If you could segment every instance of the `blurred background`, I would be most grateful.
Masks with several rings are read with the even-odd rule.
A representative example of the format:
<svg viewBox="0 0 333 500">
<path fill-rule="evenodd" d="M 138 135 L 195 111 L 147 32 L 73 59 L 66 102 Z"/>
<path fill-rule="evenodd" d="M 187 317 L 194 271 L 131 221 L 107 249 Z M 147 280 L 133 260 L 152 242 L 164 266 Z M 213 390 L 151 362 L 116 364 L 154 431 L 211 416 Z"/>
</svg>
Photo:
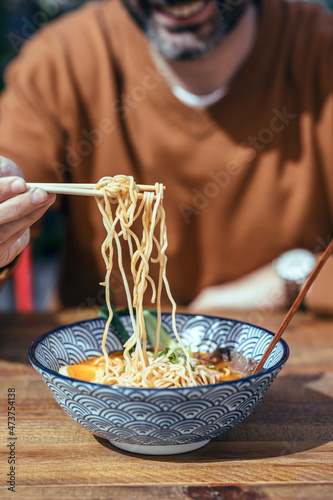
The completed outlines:
<svg viewBox="0 0 333 500">
<path fill-rule="evenodd" d="M 54 305 L 54 291 L 56 287 L 59 264 L 59 259 L 63 230 L 63 222 L 60 213 L 55 210 L 50 210 L 44 218 L 42 226 L 42 230 L 34 240 L 33 244 L 20 260 L 20 265 L 13 277 L 8 280 L 0 292 L 0 312 L 8 312 L 16 310 L 23 312 L 50 310 Z M 3 76 L 6 67 L 11 60 L 16 57 L 24 43 L 30 38 L 44 25 L 62 15 L 80 7 L 89 1 L 87 0 L 0 0 L 0 91 L 3 87 Z M 322 5 L 325 8 L 333 10 L 333 0 L 302 0 Z M 102 1 L 104 0 L 88 0 L 91 1 Z"/>
<path fill-rule="evenodd" d="M 89 1 L 87 0 L 0 0 L 0 88 L 3 88 L 3 73 L 5 68 L 9 61 L 17 55 L 21 47 L 25 41 L 38 31 L 39 28 L 56 18 L 68 12 L 77 9 Z M 304 0 L 302 1 L 316 3 L 333 10 L 333 0 Z M 91 1 L 103 1 L 101 0 L 88 0 Z"/>
<path fill-rule="evenodd" d="M 6 66 L 18 53 L 23 43 L 37 32 L 42 26 L 56 18 L 68 12 L 76 9 L 89 1 L 87 0 L 0 0 L 0 88 L 3 88 L 3 73 Z"/>
<path fill-rule="evenodd" d="M 60 251 L 64 225 L 60 211 L 50 209 L 43 219 L 41 227 L 33 239 L 33 243 L 30 247 L 22 256 L 14 274 L 0 291 L 0 312 L 9 312 L 17 310 L 21 312 L 42 311 L 54 308 L 54 292 L 56 288 L 60 257 Z M 16 57 L 24 43 L 36 33 L 42 27 L 49 22 L 85 4 L 89 0 L 0 0 L 0 92 L 3 88 L 5 68 L 12 59 Z"/>
</svg>

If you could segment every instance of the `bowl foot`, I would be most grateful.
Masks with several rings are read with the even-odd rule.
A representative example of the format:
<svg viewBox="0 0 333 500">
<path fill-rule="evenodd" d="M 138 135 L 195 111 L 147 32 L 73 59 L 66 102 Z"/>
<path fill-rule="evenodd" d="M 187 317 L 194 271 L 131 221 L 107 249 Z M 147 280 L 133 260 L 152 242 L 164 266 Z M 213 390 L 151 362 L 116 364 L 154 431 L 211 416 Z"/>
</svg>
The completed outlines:
<svg viewBox="0 0 333 500">
<path fill-rule="evenodd" d="M 112 445 L 120 449 L 128 452 L 133 453 L 148 455 L 171 455 L 185 453 L 193 451 L 198 449 L 208 444 L 210 440 L 206 440 L 198 442 L 186 444 L 178 445 L 154 446 L 144 445 L 140 445 L 123 443 L 109 440 Z"/>
</svg>

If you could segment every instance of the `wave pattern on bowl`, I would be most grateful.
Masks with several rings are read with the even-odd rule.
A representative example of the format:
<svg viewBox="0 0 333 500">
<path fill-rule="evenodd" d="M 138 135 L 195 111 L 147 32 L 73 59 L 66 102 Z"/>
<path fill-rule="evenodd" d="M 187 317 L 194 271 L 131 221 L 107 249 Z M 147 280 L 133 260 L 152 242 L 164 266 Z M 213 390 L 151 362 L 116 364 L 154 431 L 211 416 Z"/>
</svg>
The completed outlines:
<svg viewBox="0 0 333 500">
<path fill-rule="evenodd" d="M 286 344 L 280 341 L 272 352 L 265 365 L 267 371 L 251 377 L 215 385 L 176 389 L 138 389 L 125 387 L 105 386 L 76 380 L 56 374 L 61 365 L 74 363 L 95 355 L 100 355 L 100 347 L 106 320 L 96 319 L 64 327 L 47 334 L 33 344 L 30 350 L 30 358 L 34 366 L 43 378 L 55 399 L 70 417 L 96 435 L 114 442 L 148 446 L 182 445 L 211 439 L 230 430 L 248 416 L 262 399 L 271 384 L 287 359 L 288 351 Z M 226 346 L 243 352 L 245 356 L 259 360 L 272 338 L 272 334 L 255 326 L 229 320 L 204 316 L 195 316 L 178 314 L 178 327 L 185 345 L 191 345 L 192 350 L 211 351 L 220 346 Z M 122 350 L 122 344 L 116 333 L 111 329 L 107 342 L 108 352 Z M 171 316 L 167 314 L 163 316 L 163 326 L 171 333 Z M 131 331 L 130 319 L 125 316 L 122 320 L 127 329 Z"/>
</svg>

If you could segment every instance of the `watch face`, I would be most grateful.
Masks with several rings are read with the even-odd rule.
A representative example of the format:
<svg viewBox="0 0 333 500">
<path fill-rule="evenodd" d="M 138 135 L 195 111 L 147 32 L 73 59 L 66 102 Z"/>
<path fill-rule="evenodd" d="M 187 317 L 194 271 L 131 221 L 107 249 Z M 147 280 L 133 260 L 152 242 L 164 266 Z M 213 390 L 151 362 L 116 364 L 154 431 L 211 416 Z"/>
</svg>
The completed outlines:
<svg viewBox="0 0 333 500">
<path fill-rule="evenodd" d="M 306 250 L 302 249 L 296 249 L 287 252 L 281 255 L 275 262 L 275 268 L 278 275 L 282 278 L 286 280 L 302 283 L 309 275 L 313 269 L 316 263 L 316 259 L 314 255 L 310 252 Z"/>
</svg>

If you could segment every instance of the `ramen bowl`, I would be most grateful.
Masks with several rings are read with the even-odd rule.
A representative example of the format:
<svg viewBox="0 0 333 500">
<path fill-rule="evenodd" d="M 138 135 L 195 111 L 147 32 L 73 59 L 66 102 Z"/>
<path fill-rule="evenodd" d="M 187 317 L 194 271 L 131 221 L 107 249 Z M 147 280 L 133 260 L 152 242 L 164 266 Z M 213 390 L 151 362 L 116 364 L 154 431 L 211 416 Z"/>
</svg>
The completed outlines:
<svg viewBox="0 0 333 500">
<path fill-rule="evenodd" d="M 43 335 L 33 342 L 29 350 L 30 361 L 42 377 L 57 402 L 70 417 L 96 436 L 109 440 L 113 445 L 123 450 L 136 453 L 154 455 L 166 455 L 188 452 L 200 448 L 216 437 L 230 430 L 249 416 L 261 400 L 288 358 L 289 348 L 285 341 L 279 340 L 260 373 L 240 379 L 210 385 L 186 388 L 148 389 L 103 385 L 78 380 L 58 374 L 59 368 L 101 354 L 101 345 L 105 324 L 105 319 L 95 319 L 61 327 Z M 253 325 L 229 319 L 199 315 L 177 314 L 177 327 L 184 344 L 191 346 L 192 351 L 212 352 L 218 347 L 227 347 L 241 352 L 245 357 L 259 360 L 272 339 L 273 333 Z M 111 326 L 107 339 L 106 347 L 109 352 L 122 350 L 122 342 L 116 331 Z M 162 323 L 172 337 L 171 314 L 162 314 Z M 124 315 L 121 319 L 128 332 L 132 331 L 130 318 Z"/>
</svg>

